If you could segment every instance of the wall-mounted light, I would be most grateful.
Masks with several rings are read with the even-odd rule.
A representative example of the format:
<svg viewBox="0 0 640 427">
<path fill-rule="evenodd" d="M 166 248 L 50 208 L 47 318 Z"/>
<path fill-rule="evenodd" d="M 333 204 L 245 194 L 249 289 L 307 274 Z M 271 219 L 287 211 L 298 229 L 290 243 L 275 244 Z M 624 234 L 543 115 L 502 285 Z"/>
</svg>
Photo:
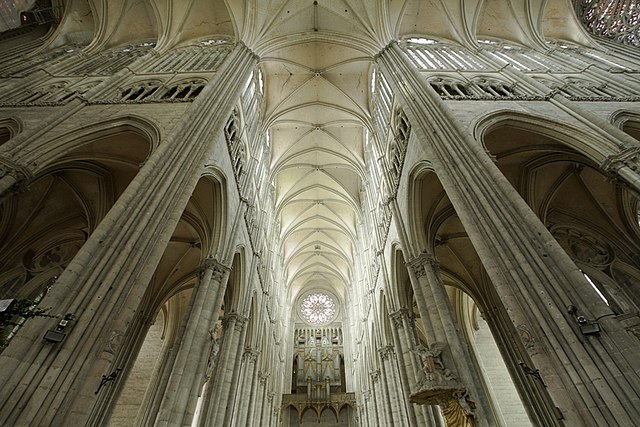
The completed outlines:
<svg viewBox="0 0 640 427">
<path fill-rule="evenodd" d="M 59 343 L 63 341 L 66 335 L 64 331 L 70 323 L 75 320 L 75 316 L 71 313 L 67 313 L 61 321 L 58 324 L 54 330 L 48 330 L 44 335 L 43 339 L 49 342 L 55 343 Z"/>
<path fill-rule="evenodd" d="M 583 316 L 578 314 L 577 308 L 570 304 L 567 308 L 568 312 L 574 316 L 579 326 L 580 330 L 583 335 L 598 335 L 601 331 L 600 324 L 596 321 L 591 321 L 587 319 Z"/>
</svg>

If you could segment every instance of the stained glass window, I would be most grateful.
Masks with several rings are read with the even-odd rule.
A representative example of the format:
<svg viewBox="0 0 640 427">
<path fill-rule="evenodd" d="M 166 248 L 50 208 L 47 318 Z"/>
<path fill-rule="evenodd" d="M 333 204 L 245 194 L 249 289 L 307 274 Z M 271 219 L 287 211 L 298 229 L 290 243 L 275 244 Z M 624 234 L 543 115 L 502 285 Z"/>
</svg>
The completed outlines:
<svg viewBox="0 0 640 427">
<path fill-rule="evenodd" d="M 588 30 L 597 35 L 614 39 L 622 43 L 631 45 L 640 46 L 640 3 L 636 0 L 576 0 L 577 12 Z"/>
<path fill-rule="evenodd" d="M 322 292 L 316 292 L 308 295 L 303 299 L 300 305 L 300 309 L 302 316 L 308 323 L 318 325 L 323 325 L 332 321 L 336 311 L 336 304 L 333 298 L 327 294 Z"/>
</svg>

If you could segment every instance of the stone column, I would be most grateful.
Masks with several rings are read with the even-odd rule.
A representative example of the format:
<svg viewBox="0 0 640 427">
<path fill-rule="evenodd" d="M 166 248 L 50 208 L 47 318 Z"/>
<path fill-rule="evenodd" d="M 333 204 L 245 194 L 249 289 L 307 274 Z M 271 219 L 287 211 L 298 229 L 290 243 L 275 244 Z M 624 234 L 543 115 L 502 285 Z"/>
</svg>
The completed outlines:
<svg viewBox="0 0 640 427">
<path fill-rule="evenodd" d="M 258 426 L 266 426 L 271 425 L 271 421 L 272 419 L 271 414 L 273 413 L 273 409 L 275 393 L 269 390 L 266 394 L 267 400 L 264 406 L 260 424 Z"/>
<path fill-rule="evenodd" d="M 597 296 L 579 291 L 588 287 L 582 274 L 480 146 L 459 122 L 398 46 L 393 42 L 379 56 L 377 60 L 405 108 L 425 155 L 431 162 L 514 325 L 525 330 L 534 344 L 522 349 L 522 364 L 534 372 L 538 368 L 546 386 L 541 392 L 550 394 L 556 403 L 540 402 L 548 410 L 539 416 L 539 424 L 558 425 L 560 418 L 573 425 L 633 424 L 635 419 L 640 419 L 640 381 L 637 355 L 640 351 L 640 343 L 629 335 L 612 315 L 611 310 L 596 302 Z M 577 300 L 588 302 L 578 310 L 600 320 L 602 331 L 598 336 L 583 336 L 573 315 L 566 309 Z M 434 280 L 423 278 L 418 282 L 425 287 Z"/>
<path fill-rule="evenodd" d="M 215 374 L 210 383 L 210 388 L 205 396 L 206 400 L 203 405 L 203 421 L 201 425 L 212 427 L 223 425 L 229 425 L 237 386 L 237 380 L 242 354 L 242 345 L 246 331 L 245 324 L 248 319 L 235 313 L 228 313 L 223 320 L 224 332 L 220 354 Z"/>
<path fill-rule="evenodd" d="M 444 422 L 440 415 L 440 409 L 434 405 L 422 405 L 418 408 L 414 407 L 406 398 L 412 394 L 417 388 L 417 382 L 419 381 L 422 370 L 421 363 L 415 352 L 417 344 L 417 340 L 413 316 L 407 308 L 402 308 L 390 315 L 393 325 L 392 331 L 399 365 L 400 377 L 406 401 L 410 425 L 423 426 L 433 426 L 444 427 Z"/>
<path fill-rule="evenodd" d="M 249 414 L 247 426 L 262 426 L 264 422 L 263 416 L 267 398 L 266 391 L 269 374 L 262 371 L 258 371 L 258 380 L 255 384 L 256 390 L 254 394 L 255 398 L 250 408 L 250 414 Z"/>
<path fill-rule="evenodd" d="M 75 313 L 77 321 L 62 343 L 54 344 L 42 340 L 43 333 L 52 326 L 51 319 L 31 319 L 18 333 L 0 357 L 0 382 L 5 385 L 0 391 L 0 425 L 84 425 L 93 420 L 103 420 L 105 406 L 96 402 L 114 399 L 111 387 L 104 387 L 96 394 L 103 375 L 109 376 L 122 367 L 114 364 L 130 325 L 140 306 L 148 284 L 203 170 L 205 161 L 211 154 L 218 139 L 211 137 L 220 133 L 256 62 L 255 56 L 240 42 L 218 72 L 188 109 L 183 120 L 152 153 L 124 192 L 83 246 L 42 302 L 43 306 L 55 307 L 58 313 Z"/>
<path fill-rule="evenodd" d="M 408 262 L 410 274 L 414 289 L 419 288 L 419 296 L 414 292 L 421 314 L 427 317 L 432 326 L 429 347 L 417 346 L 413 352 L 427 357 L 427 366 L 424 360 L 418 362 L 422 367 L 423 375 L 418 385 L 419 394 L 431 389 L 450 389 L 451 395 L 426 393 L 434 398 L 422 402 L 429 404 L 437 404 L 444 408 L 450 405 L 457 408 L 456 417 L 474 419 L 478 425 L 495 425 L 497 422 L 491 410 L 490 399 L 483 386 L 482 378 L 475 369 L 471 353 L 462 336 L 449 299 L 440 276 L 437 260 L 424 250 L 420 255 Z"/>
<path fill-rule="evenodd" d="M 400 386 L 400 379 L 398 376 L 398 372 L 394 365 L 395 355 L 391 344 L 377 349 L 382 363 L 381 368 L 381 372 L 386 386 L 389 403 L 391 410 L 391 415 L 394 425 L 410 425 L 407 410 L 407 406 L 412 405 L 404 399 L 404 393 Z"/>
<path fill-rule="evenodd" d="M 380 380 L 381 374 L 379 370 L 370 372 L 371 382 L 372 385 L 371 390 L 373 399 L 373 403 L 376 413 L 377 423 L 384 425 L 392 425 L 391 412 L 386 394 L 384 391 L 384 386 Z"/>
<path fill-rule="evenodd" d="M 203 385 L 212 344 L 215 339 L 214 328 L 220 311 L 230 269 L 216 260 L 211 258 L 205 260 L 201 267 L 198 284 L 193 294 L 193 306 L 189 314 L 189 318 L 177 354 L 156 421 L 156 426 L 191 426 L 196 404 Z"/>
<path fill-rule="evenodd" d="M 246 425 L 247 421 L 251 422 L 251 417 L 248 416 L 251 409 L 255 407 L 254 394 L 255 388 L 253 383 L 258 383 L 256 372 L 256 362 L 260 352 L 250 348 L 246 348 L 243 357 L 243 363 L 244 365 L 240 385 L 239 383 L 236 402 L 234 412 L 236 419 L 234 425 L 241 426 Z"/>
</svg>

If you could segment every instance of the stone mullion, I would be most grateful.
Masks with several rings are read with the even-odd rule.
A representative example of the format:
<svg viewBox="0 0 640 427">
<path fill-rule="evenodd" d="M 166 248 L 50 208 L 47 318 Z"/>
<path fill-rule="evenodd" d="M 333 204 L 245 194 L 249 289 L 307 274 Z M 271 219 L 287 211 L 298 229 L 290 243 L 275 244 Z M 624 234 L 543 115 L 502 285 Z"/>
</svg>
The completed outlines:
<svg viewBox="0 0 640 427">
<path fill-rule="evenodd" d="M 0 424 L 43 423 L 82 424 L 91 411 L 96 399 L 94 392 L 101 376 L 115 370 L 114 356 L 120 348 L 120 338 L 138 308 L 147 285 L 199 177 L 199 171 L 212 146 L 211 132 L 221 129 L 232 106 L 230 100 L 236 98 L 255 61 L 252 54 L 240 44 L 225 66 L 245 72 L 221 73 L 215 77 L 191 107 L 191 120 L 176 128 L 173 134 L 152 153 L 149 159 L 61 276 L 56 286 L 42 302 L 77 315 L 76 333 L 71 332 L 53 354 L 50 344 L 42 343 L 41 337 L 43 322 L 35 320 L 23 328 L 1 357 L 3 366 L 7 368 L 1 376 L 5 386 L 0 393 L 5 404 L 0 414 Z M 188 140 L 190 144 L 173 142 Z M 109 347 L 100 350 L 107 342 Z"/>
<path fill-rule="evenodd" d="M 539 324 L 546 334 L 540 338 L 547 348 L 542 351 L 529 351 L 529 355 L 548 378 L 548 389 L 562 405 L 568 419 L 575 423 L 606 423 L 611 417 L 600 409 L 596 403 L 603 399 L 610 402 L 615 419 L 624 423 L 638 417 L 637 397 L 616 394 L 607 381 L 593 381 L 602 377 L 601 366 L 619 363 L 612 361 L 606 364 L 606 358 L 596 360 L 578 336 L 574 320 L 565 311 L 570 302 L 563 288 L 569 284 L 576 288 L 584 285 L 584 278 L 530 209 L 469 134 L 459 126 L 446 106 L 428 86 L 421 75 L 407 64 L 407 60 L 397 45 L 392 45 L 380 55 L 380 61 L 389 72 L 407 107 L 407 111 L 414 122 L 414 128 L 429 144 L 422 147 L 429 156 L 446 191 L 514 322 L 518 324 Z M 621 387 L 631 390 L 637 389 L 638 376 L 634 373 L 620 379 Z"/>
<path fill-rule="evenodd" d="M 220 309 L 216 304 L 217 296 L 225 286 L 230 269 L 213 259 L 208 259 L 203 262 L 200 281 L 193 297 L 194 305 L 189 314 L 189 319 L 172 370 L 171 376 L 165 392 L 156 423 L 157 426 L 169 425 L 173 426 L 182 425 L 191 425 L 206 369 L 206 364 L 210 351 L 211 331 L 217 320 L 218 313 Z"/>
</svg>

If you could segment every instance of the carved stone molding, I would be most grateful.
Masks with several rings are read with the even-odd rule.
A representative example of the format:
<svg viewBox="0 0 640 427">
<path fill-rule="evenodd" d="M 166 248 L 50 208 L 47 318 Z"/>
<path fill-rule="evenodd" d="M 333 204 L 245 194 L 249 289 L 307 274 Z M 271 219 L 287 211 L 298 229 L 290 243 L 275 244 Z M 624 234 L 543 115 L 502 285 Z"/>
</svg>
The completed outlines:
<svg viewBox="0 0 640 427">
<path fill-rule="evenodd" d="M 625 166 L 635 171 L 640 171 L 640 147 L 633 146 L 625 149 L 616 154 L 608 156 L 601 165 L 602 170 L 604 171 L 615 180 L 617 178 L 618 170 Z"/>
<path fill-rule="evenodd" d="M 600 240 L 596 237 L 569 226 L 561 226 L 553 226 L 550 231 L 573 260 L 579 261 L 597 268 L 603 269 L 611 264 L 615 258 L 615 254 L 613 248 L 607 243 Z"/>
<path fill-rule="evenodd" d="M 112 333 L 107 343 L 107 347 L 106 347 L 105 351 L 111 354 L 115 355 L 121 346 L 124 339 L 124 331 L 116 330 L 111 332 Z"/>
<path fill-rule="evenodd" d="M 516 328 L 524 346 L 528 349 L 534 348 L 535 344 L 535 340 L 527 326 L 521 324 L 516 327 Z"/>
<path fill-rule="evenodd" d="M 32 173 L 25 167 L 6 159 L 0 159 L 0 179 L 7 177 L 11 177 L 16 182 L 7 190 L 11 193 L 18 193 L 26 191 L 27 186 L 33 177 Z"/>
<path fill-rule="evenodd" d="M 440 342 L 433 342 L 427 347 L 420 345 L 415 346 L 411 351 L 419 356 L 422 364 L 422 374 L 417 385 L 419 389 L 427 389 L 447 387 L 458 387 L 457 378 L 452 371 L 445 366 L 442 358 L 442 354 L 448 347 L 446 343 Z"/>
</svg>

